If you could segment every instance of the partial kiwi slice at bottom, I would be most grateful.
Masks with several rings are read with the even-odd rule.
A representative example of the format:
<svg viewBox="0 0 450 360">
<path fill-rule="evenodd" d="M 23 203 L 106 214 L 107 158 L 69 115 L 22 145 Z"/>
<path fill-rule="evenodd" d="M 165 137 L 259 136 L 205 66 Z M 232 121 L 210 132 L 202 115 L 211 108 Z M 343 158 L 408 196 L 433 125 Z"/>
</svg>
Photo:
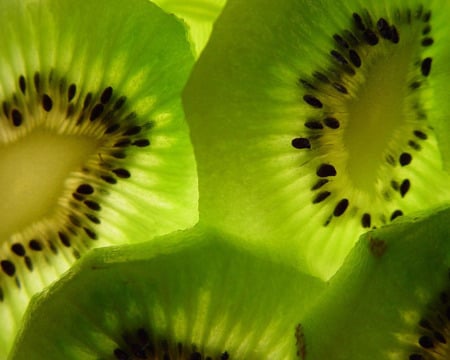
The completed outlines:
<svg viewBox="0 0 450 360">
<path fill-rule="evenodd" d="M 437 142 L 437 134 L 450 116 L 449 93 L 450 71 L 448 66 L 450 54 L 448 17 L 450 2 L 446 0 L 316 1 L 229 0 L 216 23 L 208 44 L 196 64 L 183 95 L 199 170 L 200 218 L 232 233 L 241 234 L 246 246 L 262 252 L 277 253 L 287 261 L 309 268 L 311 272 L 326 279 L 332 276 L 362 233 L 393 221 L 398 217 L 439 205 L 450 199 L 449 174 L 445 171 L 443 159 L 449 156 L 448 131 L 441 134 L 444 141 Z"/>
<path fill-rule="evenodd" d="M 306 360 L 340 359 L 365 360 L 444 360 L 450 358 L 450 224 L 450 208 L 442 208 L 434 212 L 406 218 L 391 225 L 371 232 L 362 237 L 317 303 L 300 323 L 297 333 L 299 341 L 299 359 Z"/>
<path fill-rule="evenodd" d="M 108 359 L 113 360 L 136 359 L 242 359 L 294 359 L 296 350 L 294 333 L 295 323 L 324 288 L 324 283 L 291 267 L 263 258 L 234 247 L 228 236 L 213 229 L 198 226 L 192 229 L 164 236 L 149 243 L 97 249 L 85 256 L 59 281 L 47 290 L 34 298 L 26 314 L 24 325 L 16 340 L 10 359 Z"/>
<path fill-rule="evenodd" d="M 0 358 L 6 350 L 30 296 L 55 279 L 90 248 L 128 241 L 141 241 L 179 229 L 191 227 L 197 220 L 197 187 L 195 162 L 181 103 L 180 94 L 194 61 L 183 24 L 146 0 L 102 0 L 96 1 L 18 0 L 0 2 L 0 143 Z"/>
</svg>

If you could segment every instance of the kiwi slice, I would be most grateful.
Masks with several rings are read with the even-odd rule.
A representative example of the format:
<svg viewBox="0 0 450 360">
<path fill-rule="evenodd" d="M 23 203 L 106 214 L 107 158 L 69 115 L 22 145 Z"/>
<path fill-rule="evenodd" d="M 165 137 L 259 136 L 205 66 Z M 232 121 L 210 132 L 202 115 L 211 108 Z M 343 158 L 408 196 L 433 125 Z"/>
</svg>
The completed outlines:
<svg viewBox="0 0 450 360">
<path fill-rule="evenodd" d="M 91 247 L 126 242 L 140 241 L 192 225 L 197 221 L 197 190 L 195 161 L 181 105 L 181 92 L 193 63 L 193 58 L 183 24 L 146 0 L 104 1 L 17 0 L 0 2 L 0 33 L 4 35 L 0 47 L 0 262 L 0 317 L 3 321 L 0 336 L 0 357 L 5 348 L 3 341 L 9 342 L 30 296 L 54 279 Z"/>
<path fill-rule="evenodd" d="M 450 257 L 449 228 L 450 208 L 443 208 L 438 211 L 411 217 L 365 234 L 350 253 L 343 266 L 331 280 L 329 286 L 298 327 L 297 333 L 301 350 L 299 358 L 310 360 L 319 359 L 428 360 L 442 360 L 450 358 L 450 350 L 448 346 L 450 339 Z"/>
<path fill-rule="evenodd" d="M 63 277 L 47 291 L 37 295 L 32 301 L 25 317 L 24 326 L 16 340 L 10 359 L 44 358 L 49 359 L 179 359 L 294 359 L 296 350 L 294 331 L 296 322 L 324 288 L 325 283 L 290 266 L 237 249 L 227 235 L 213 229 L 197 226 L 192 229 L 167 235 L 149 243 L 95 249 L 85 256 Z"/>
<path fill-rule="evenodd" d="M 231 233 L 240 233 L 247 246 L 265 252 L 277 253 L 286 260 L 308 268 L 313 273 L 327 279 L 335 272 L 361 233 L 391 222 L 397 217 L 449 201 L 449 174 L 443 170 L 442 155 L 449 156 L 448 149 L 437 144 L 434 124 L 449 119 L 448 85 L 450 73 L 447 60 L 450 52 L 448 18 L 450 1 L 372 1 L 368 2 L 352 1 L 246 1 L 230 0 L 216 23 L 208 45 L 197 62 L 183 95 L 199 172 L 201 221 L 215 224 Z"/>
<path fill-rule="evenodd" d="M 198 57 L 208 41 L 212 28 L 213 24 L 226 2 L 226 0 L 153 0 L 153 2 L 169 13 L 172 13 L 184 20 L 188 26 L 195 53 Z"/>
</svg>

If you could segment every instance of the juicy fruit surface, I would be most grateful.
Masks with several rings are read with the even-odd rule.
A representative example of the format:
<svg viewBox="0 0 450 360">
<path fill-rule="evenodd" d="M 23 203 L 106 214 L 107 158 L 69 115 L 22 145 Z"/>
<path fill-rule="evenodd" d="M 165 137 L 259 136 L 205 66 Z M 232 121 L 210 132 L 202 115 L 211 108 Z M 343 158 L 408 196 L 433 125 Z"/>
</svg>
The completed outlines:
<svg viewBox="0 0 450 360">
<path fill-rule="evenodd" d="M 195 162 L 181 104 L 180 94 L 194 61 L 183 24 L 145 0 L 119 1 L 85 1 L 22 0 L 0 2 L 0 32 L 4 34 L 0 49 L 0 194 L 2 200 L 0 230 L 0 312 L 2 327 L 0 334 L 0 358 L 5 357 L 29 298 L 55 279 L 89 248 L 124 242 L 136 242 L 193 225 L 197 220 L 197 186 Z"/>
<path fill-rule="evenodd" d="M 331 281 L 329 287 L 301 322 L 301 336 L 304 352 L 300 359 L 312 360 L 316 359 L 389 360 L 405 359 L 414 360 L 441 360 L 448 359 L 450 355 L 448 347 L 450 297 L 450 259 L 449 228 L 450 208 L 445 208 L 402 221 L 370 232 L 363 236 L 349 255 L 342 267 Z"/>
<path fill-rule="evenodd" d="M 294 359 L 296 350 L 294 333 L 296 322 L 325 286 L 322 282 L 291 267 L 255 256 L 231 245 L 228 236 L 212 229 L 196 228 L 163 237 L 151 243 L 94 250 L 80 260 L 64 278 L 48 290 L 33 299 L 26 316 L 25 325 L 17 339 L 11 359 L 43 358 L 52 359 L 123 359 L 119 355 L 132 357 L 138 349 L 142 357 L 168 356 L 172 359 L 208 358 L 221 359 Z M 198 354 L 189 358 L 185 349 L 180 353 L 179 346 Z"/>
<path fill-rule="evenodd" d="M 448 101 L 440 101 L 448 95 L 449 70 L 446 65 L 450 50 L 446 39 L 449 27 L 445 25 L 450 3 L 442 1 L 375 2 L 363 5 L 358 2 L 341 3 L 322 1 L 306 4 L 296 1 L 254 3 L 230 1 L 217 21 L 209 43 L 196 65 L 184 93 L 184 101 L 198 163 L 200 193 L 200 217 L 202 221 L 215 224 L 232 233 L 239 233 L 245 240 L 244 246 L 263 252 L 273 253 L 326 279 L 336 271 L 360 234 L 371 228 L 386 224 L 405 214 L 446 202 L 450 199 L 449 176 L 444 170 L 442 158 L 448 156 L 446 147 L 438 144 L 433 128 L 450 115 Z"/>
</svg>

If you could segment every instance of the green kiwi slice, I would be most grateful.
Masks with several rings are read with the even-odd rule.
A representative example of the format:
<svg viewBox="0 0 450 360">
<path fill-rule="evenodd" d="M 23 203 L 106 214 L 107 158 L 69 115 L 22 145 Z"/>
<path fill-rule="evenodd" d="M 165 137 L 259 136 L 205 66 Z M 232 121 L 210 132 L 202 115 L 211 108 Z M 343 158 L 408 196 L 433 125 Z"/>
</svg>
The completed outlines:
<svg viewBox="0 0 450 360">
<path fill-rule="evenodd" d="M 64 276 L 47 290 L 34 298 L 24 318 L 24 325 L 16 340 L 10 359 L 44 358 L 49 359 L 108 359 L 115 360 L 147 358 L 152 359 L 213 359 L 217 360 L 236 359 L 294 359 L 296 350 L 294 331 L 296 322 L 324 288 L 323 282 L 292 267 L 236 248 L 227 235 L 216 230 L 197 226 L 192 229 L 167 235 L 149 243 L 95 249 L 85 256 Z"/>
<path fill-rule="evenodd" d="M 447 120 L 450 114 L 448 96 L 449 72 L 447 60 L 450 52 L 448 18 L 450 3 L 446 1 L 344 1 L 246 1 L 230 0 L 216 23 L 208 45 L 197 62 L 183 95 L 199 170 L 200 204 L 200 220 L 241 235 L 246 241 L 244 245 L 263 252 L 277 253 L 286 260 L 308 268 L 313 273 L 327 279 L 335 272 L 362 232 L 389 223 L 397 217 L 449 201 L 449 174 L 444 171 L 442 158 L 449 155 L 448 146 L 438 145 L 436 138 L 437 124 Z"/>
<path fill-rule="evenodd" d="M 184 20 L 189 27 L 190 37 L 193 44 L 194 51 L 197 56 L 201 53 L 209 38 L 212 28 L 214 22 L 220 13 L 227 0 L 154 0 L 153 2 L 169 13 L 172 13 Z"/>
<path fill-rule="evenodd" d="M 450 208 L 442 208 L 437 211 L 406 218 L 402 221 L 370 232 L 363 236 L 351 252 L 341 268 L 331 280 L 328 288 L 300 323 L 297 333 L 301 350 L 299 359 L 312 360 L 316 359 L 389 360 L 444 360 L 450 357 L 449 341 L 450 333 L 450 260 L 449 226 Z"/>
<path fill-rule="evenodd" d="M 99 1 L 20 0 L 0 2 L 0 32 L 3 36 L 0 45 L 0 205 L 0 317 L 2 321 L 1 341 L 9 341 L 30 296 L 54 279 L 91 247 L 126 242 L 136 242 L 193 225 L 197 220 L 197 188 L 195 162 L 181 104 L 181 92 L 193 63 L 193 58 L 183 24 L 146 0 L 118 1 Z M 0 344 L 0 354 L 6 348 Z"/>
</svg>

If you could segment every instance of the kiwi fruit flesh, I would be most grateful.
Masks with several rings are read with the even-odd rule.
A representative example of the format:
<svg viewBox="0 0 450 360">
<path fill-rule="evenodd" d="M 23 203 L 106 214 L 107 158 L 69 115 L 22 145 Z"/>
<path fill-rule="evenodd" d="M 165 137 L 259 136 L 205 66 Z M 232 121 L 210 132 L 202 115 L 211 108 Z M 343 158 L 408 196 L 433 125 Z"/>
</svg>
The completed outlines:
<svg viewBox="0 0 450 360">
<path fill-rule="evenodd" d="M 34 297 L 24 318 L 24 324 L 15 342 L 10 359 L 44 358 L 49 359 L 142 359 L 294 359 L 296 351 L 294 331 L 296 322 L 325 288 L 323 282 L 288 265 L 244 251 L 233 244 L 228 235 L 211 228 L 198 227 L 166 235 L 151 242 L 94 249 L 73 266 L 69 272 L 47 290 Z"/>
<path fill-rule="evenodd" d="M 441 360 L 450 358 L 450 350 L 448 346 L 450 333 L 450 257 L 449 228 L 450 208 L 447 207 L 405 218 L 387 226 L 369 232 L 361 237 L 338 272 L 330 281 L 329 286 L 305 317 L 300 321 L 297 333 L 303 350 L 298 359 L 321 359 L 426 360 Z"/>
<path fill-rule="evenodd" d="M 213 224 L 244 239 L 243 246 L 274 254 L 325 279 L 334 274 L 361 233 L 394 221 L 397 217 L 449 202 L 449 175 L 444 168 L 443 159 L 449 155 L 448 149 L 436 140 L 437 124 L 449 118 L 448 86 L 450 73 L 447 60 L 450 52 L 448 18 L 450 3 L 446 1 L 350 1 L 249 1 L 229 0 L 216 23 L 208 44 L 196 64 L 183 94 L 184 103 L 199 170 L 200 221 Z"/>
<path fill-rule="evenodd" d="M 227 0 L 154 0 L 153 2 L 159 6 L 168 13 L 172 13 L 179 17 L 185 21 L 189 29 L 190 38 L 192 42 L 195 55 L 198 57 L 206 45 L 210 35 L 214 21 L 216 20 Z"/>
<path fill-rule="evenodd" d="M 4 357 L 30 296 L 55 279 L 90 248 L 123 242 L 136 242 L 193 225 L 197 220 L 197 186 L 195 162 L 181 103 L 181 92 L 194 60 L 183 24 L 146 0 L 119 1 L 97 1 L 19 0 L 0 2 L 0 32 L 4 35 L 0 47 L 0 228 L 0 317 L 3 321 L 0 336 L 0 359 Z"/>
</svg>

